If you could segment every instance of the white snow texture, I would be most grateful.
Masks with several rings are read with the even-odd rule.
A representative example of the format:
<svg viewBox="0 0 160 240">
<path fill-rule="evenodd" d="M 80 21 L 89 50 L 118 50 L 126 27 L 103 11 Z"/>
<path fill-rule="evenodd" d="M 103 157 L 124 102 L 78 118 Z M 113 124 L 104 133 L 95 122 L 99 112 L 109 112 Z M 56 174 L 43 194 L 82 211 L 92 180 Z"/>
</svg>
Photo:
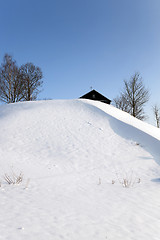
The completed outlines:
<svg viewBox="0 0 160 240">
<path fill-rule="evenodd" d="M 160 129 L 143 122 L 112 106 L 96 101 L 80 100 L 56 100 L 18 103 L 0 106 L 0 180 L 1 184 L 0 191 L 0 239 L 5 240 L 111 240 L 160 240 Z M 23 181 L 19 184 L 8 184 L 4 178 L 5 173 L 12 178 L 13 173 L 18 175 L 23 172 Z"/>
</svg>

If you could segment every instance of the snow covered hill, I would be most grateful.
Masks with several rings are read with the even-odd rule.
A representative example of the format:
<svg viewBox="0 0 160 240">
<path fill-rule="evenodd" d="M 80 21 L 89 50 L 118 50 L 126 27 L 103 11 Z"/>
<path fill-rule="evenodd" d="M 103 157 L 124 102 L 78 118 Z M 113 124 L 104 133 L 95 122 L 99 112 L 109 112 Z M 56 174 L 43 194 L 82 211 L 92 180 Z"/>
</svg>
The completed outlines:
<svg viewBox="0 0 160 240">
<path fill-rule="evenodd" d="M 111 106 L 99 102 L 87 100 L 52 100 L 48 101 L 26 102 L 0 106 L 0 180 L 1 184 L 0 191 L 0 239 L 5 240 L 11 239 L 16 240 L 102 240 L 122 240 L 159 240 L 160 236 L 160 130 L 146 123 L 142 122 Z M 18 185 L 9 185 L 4 178 L 4 173 L 12 177 L 13 172 L 18 175 L 22 172 L 24 176 L 22 183 Z"/>
</svg>

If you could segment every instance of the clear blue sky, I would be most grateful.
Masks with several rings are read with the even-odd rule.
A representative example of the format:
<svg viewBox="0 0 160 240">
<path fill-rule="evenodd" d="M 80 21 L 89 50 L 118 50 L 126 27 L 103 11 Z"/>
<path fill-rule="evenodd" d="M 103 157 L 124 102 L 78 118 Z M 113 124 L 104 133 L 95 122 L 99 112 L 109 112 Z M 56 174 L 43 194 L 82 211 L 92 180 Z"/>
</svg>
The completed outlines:
<svg viewBox="0 0 160 240">
<path fill-rule="evenodd" d="M 42 69 L 44 77 L 43 91 L 38 98 L 67 99 L 72 99 L 77 98 L 89 91 L 91 86 L 100 92 L 111 100 L 118 95 L 123 86 L 123 80 L 128 79 L 133 75 L 135 71 L 139 71 L 144 81 L 145 86 L 149 88 L 151 96 L 150 101 L 147 105 L 147 111 L 150 116 L 152 113 L 151 108 L 154 103 L 160 104 L 160 0 L 56 0 L 0 0 L 0 63 L 5 53 L 11 54 L 19 66 L 24 63 L 31 62 L 38 66 Z"/>
</svg>

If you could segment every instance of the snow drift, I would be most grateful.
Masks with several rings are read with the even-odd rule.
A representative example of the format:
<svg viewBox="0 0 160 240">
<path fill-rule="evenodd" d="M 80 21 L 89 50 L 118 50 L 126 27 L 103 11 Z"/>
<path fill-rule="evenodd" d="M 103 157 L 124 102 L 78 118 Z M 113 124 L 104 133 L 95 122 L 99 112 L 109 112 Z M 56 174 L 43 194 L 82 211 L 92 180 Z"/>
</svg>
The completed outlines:
<svg viewBox="0 0 160 240">
<path fill-rule="evenodd" d="M 1 239 L 21 239 L 57 240 L 64 239 L 68 240 L 121 239 L 125 240 L 134 239 L 158 239 L 160 235 L 160 206 L 158 200 L 160 196 L 160 158 L 160 130 L 146 123 L 142 122 L 111 106 L 99 102 L 87 100 L 55 100 L 53 101 L 25 102 L 0 106 L 0 161 L 1 185 L 0 192 L 1 202 L 0 212 L 1 216 L 0 225 L 0 233 Z M 3 178 L 4 173 L 11 174 L 12 170 L 16 173 L 23 172 L 24 179 L 21 185 L 8 185 Z M 130 188 L 124 188 L 120 182 L 128 178 L 131 183 Z M 25 186 L 30 178 L 27 190 Z"/>
</svg>

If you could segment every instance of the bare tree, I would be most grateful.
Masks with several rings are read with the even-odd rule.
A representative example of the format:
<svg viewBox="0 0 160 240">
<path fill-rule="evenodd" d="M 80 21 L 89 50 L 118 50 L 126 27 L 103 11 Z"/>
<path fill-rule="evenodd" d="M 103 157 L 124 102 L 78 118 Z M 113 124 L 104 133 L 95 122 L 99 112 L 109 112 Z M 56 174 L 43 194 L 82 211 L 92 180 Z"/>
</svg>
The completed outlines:
<svg viewBox="0 0 160 240">
<path fill-rule="evenodd" d="M 143 120 L 145 119 L 144 108 L 145 103 L 149 100 L 149 92 L 145 87 L 139 73 L 136 72 L 130 79 L 129 81 L 124 80 L 124 88 L 122 92 L 120 97 L 116 98 L 114 101 L 116 107 L 120 108 L 120 109 L 129 113 L 133 116 L 141 120 Z"/>
<path fill-rule="evenodd" d="M 122 110 L 123 111 L 130 113 L 129 107 L 127 102 L 123 95 L 121 93 L 121 95 L 116 97 L 116 98 L 113 99 L 113 102 L 115 106 L 116 107 Z"/>
<path fill-rule="evenodd" d="M 11 56 L 7 54 L 5 54 L 3 61 L 3 62 L 0 67 L 0 101 L 2 101 L 6 103 L 10 103 L 28 100 L 26 101 L 34 100 L 37 98 L 37 94 L 38 94 L 40 90 L 38 89 L 41 87 L 42 83 L 42 72 L 40 68 L 39 67 L 35 67 L 32 63 L 28 63 L 24 65 L 22 65 L 19 69 L 18 67 L 15 60 L 13 60 Z"/>
<path fill-rule="evenodd" d="M 3 61 L 0 68 L 0 100 L 6 103 L 10 103 L 20 101 L 22 98 L 21 91 L 22 87 L 22 83 L 19 77 L 19 70 L 15 60 L 13 60 L 11 56 L 7 54 L 5 54 Z"/>
<path fill-rule="evenodd" d="M 158 105 L 154 105 L 153 108 L 153 110 L 156 122 L 157 128 L 159 128 L 160 126 L 160 120 L 159 111 L 160 109 L 156 106 Z"/>
<path fill-rule="evenodd" d="M 24 100 L 29 101 L 34 100 L 36 99 L 39 92 L 40 92 L 39 88 L 40 88 L 43 82 L 42 80 L 41 80 L 43 76 L 40 68 L 35 66 L 34 64 L 30 63 L 26 63 L 26 64 L 21 66 L 20 69 L 20 77 L 24 85 L 23 96 Z"/>
</svg>

